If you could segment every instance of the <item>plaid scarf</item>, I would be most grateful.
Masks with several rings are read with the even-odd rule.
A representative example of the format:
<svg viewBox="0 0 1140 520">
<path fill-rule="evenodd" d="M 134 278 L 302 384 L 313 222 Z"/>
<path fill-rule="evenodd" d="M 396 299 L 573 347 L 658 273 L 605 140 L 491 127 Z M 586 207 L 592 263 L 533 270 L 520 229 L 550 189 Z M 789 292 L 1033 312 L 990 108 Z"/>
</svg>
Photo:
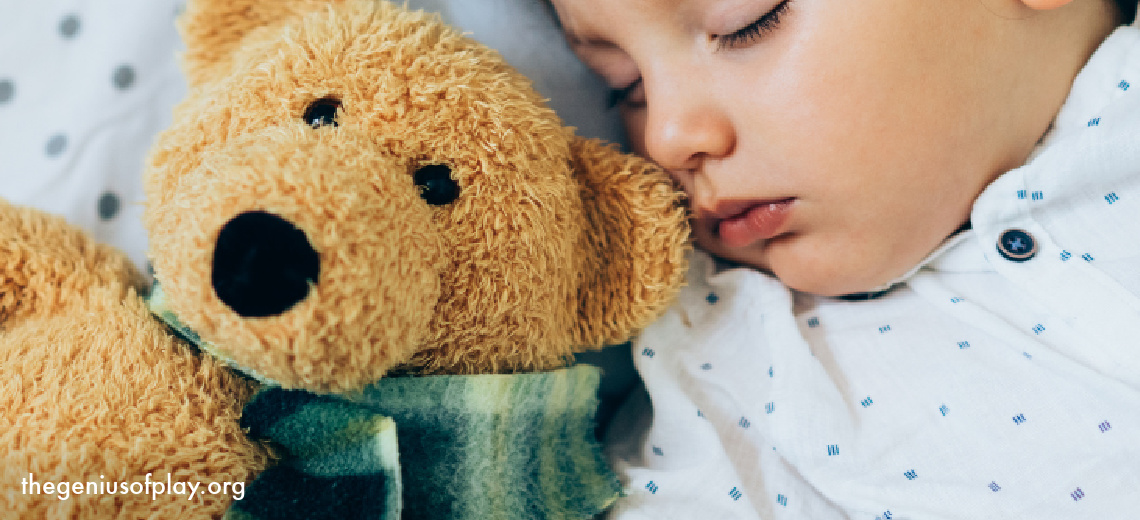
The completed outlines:
<svg viewBox="0 0 1140 520">
<path fill-rule="evenodd" d="M 247 489 L 243 500 L 233 502 L 225 518 L 232 520 L 265 520 L 369 518 L 496 519 L 589 519 L 607 508 L 620 495 L 620 484 L 606 464 L 593 432 L 600 370 L 587 364 L 554 371 L 511 375 L 429 376 L 383 378 L 351 399 L 267 386 L 246 405 L 241 421 L 252 437 L 272 440 L 284 455 L 279 464 L 263 472 Z M 165 305 L 160 287 L 148 298 L 152 311 L 183 336 L 209 352 L 216 351 L 178 321 Z"/>
</svg>

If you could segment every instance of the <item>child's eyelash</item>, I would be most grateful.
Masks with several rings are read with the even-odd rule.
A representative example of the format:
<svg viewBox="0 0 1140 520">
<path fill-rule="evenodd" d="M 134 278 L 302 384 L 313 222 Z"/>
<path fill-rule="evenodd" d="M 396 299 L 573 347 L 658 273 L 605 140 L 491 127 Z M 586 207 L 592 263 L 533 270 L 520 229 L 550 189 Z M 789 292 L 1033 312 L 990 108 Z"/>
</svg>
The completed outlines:
<svg viewBox="0 0 1140 520">
<path fill-rule="evenodd" d="M 744 27 L 730 34 L 713 36 L 717 42 L 717 49 L 734 48 L 744 44 L 750 43 L 775 29 L 780 23 L 783 17 L 788 11 L 791 0 L 783 0 L 758 19 Z M 641 84 L 641 77 L 624 87 L 615 89 L 611 89 L 607 97 L 606 109 L 611 109 L 625 102 L 634 91 Z"/>
<path fill-rule="evenodd" d="M 771 10 L 752 23 L 730 34 L 716 36 L 718 50 L 734 48 L 743 44 L 750 43 L 773 30 L 780 24 L 783 15 L 788 11 L 790 0 L 783 0 Z"/>
<path fill-rule="evenodd" d="M 638 78 L 626 87 L 614 89 L 611 89 L 607 98 L 607 109 L 611 109 L 626 101 L 632 93 L 640 84 L 642 80 Z"/>
</svg>

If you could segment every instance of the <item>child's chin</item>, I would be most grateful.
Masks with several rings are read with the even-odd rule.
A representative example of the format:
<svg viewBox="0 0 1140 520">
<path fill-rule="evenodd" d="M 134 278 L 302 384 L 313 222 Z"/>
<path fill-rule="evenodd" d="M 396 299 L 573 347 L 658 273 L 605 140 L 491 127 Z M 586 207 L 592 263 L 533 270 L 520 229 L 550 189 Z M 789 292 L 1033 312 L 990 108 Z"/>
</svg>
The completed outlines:
<svg viewBox="0 0 1140 520">
<path fill-rule="evenodd" d="M 771 240 L 758 242 L 743 248 L 729 248 L 709 234 L 697 233 L 697 246 L 720 259 L 742 267 L 749 267 L 774 276 L 791 289 L 804 293 L 830 297 L 879 292 L 897 276 L 854 261 L 869 256 L 861 254 L 844 254 L 832 247 L 826 247 L 818 240 L 808 240 L 811 236 L 803 234 L 787 234 Z"/>
<path fill-rule="evenodd" d="M 801 256 L 786 257 L 773 250 L 766 260 L 771 267 L 768 271 L 779 279 L 783 284 L 796 291 L 826 297 L 838 297 L 882 292 L 894 277 L 887 273 L 870 272 L 863 266 L 843 262 L 843 255 L 830 255 L 826 257 L 813 256 L 808 258 Z"/>
</svg>

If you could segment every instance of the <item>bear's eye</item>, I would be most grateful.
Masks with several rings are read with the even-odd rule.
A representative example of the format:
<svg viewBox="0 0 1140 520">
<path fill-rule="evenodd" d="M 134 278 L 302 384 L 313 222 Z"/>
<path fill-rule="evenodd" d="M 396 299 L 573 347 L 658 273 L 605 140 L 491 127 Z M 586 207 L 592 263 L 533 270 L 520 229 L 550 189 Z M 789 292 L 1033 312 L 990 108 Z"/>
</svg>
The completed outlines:
<svg viewBox="0 0 1140 520">
<path fill-rule="evenodd" d="M 337 112 L 341 105 L 341 101 L 335 98 L 327 97 L 313 102 L 307 107 L 303 116 L 303 120 L 309 125 L 314 128 L 327 125 L 338 126 L 336 119 Z"/>
<path fill-rule="evenodd" d="M 428 204 L 439 206 L 449 204 L 459 196 L 459 186 L 450 176 L 451 171 L 448 166 L 440 164 L 433 164 L 421 167 L 416 170 L 413 178 L 415 183 L 420 189 L 420 195 Z"/>
</svg>

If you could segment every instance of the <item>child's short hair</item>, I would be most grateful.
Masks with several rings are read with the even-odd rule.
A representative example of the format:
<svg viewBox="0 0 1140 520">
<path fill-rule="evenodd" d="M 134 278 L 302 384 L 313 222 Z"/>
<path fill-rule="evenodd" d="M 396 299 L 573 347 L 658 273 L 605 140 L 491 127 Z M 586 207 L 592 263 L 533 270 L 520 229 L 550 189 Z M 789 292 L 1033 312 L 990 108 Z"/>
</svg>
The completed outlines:
<svg viewBox="0 0 1140 520">
<path fill-rule="evenodd" d="M 1136 16 L 1138 4 L 1137 0 L 1115 0 L 1116 3 L 1121 13 L 1123 22 L 1129 24 L 1133 22 Z"/>
<path fill-rule="evenodd" d="M 1136 18 L 1139 0 L 1114 0 L 1120 12 L 1121 17 L 1120 20 L 1122 24 L 1132 24 Z M 560 21 L 555 12 L 550 0 L 541 0 L 541 2 L 549 11 L 556 24 L 560 26 Z"/>
</svg>

